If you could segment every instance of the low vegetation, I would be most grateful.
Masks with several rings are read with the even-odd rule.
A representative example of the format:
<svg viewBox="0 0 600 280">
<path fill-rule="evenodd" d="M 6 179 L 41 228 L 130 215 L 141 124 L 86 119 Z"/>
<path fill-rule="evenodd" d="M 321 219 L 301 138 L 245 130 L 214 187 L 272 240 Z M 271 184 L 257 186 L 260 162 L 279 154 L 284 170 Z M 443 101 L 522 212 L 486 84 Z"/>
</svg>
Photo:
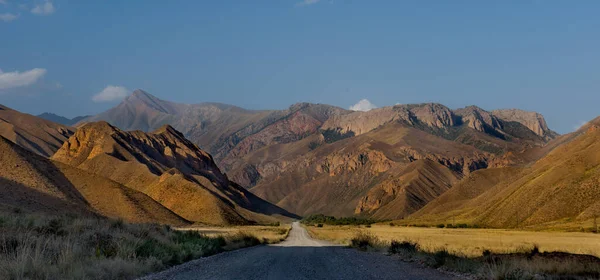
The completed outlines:
<svg viewBox="0 0 600 280">
<path fill-rule="evenodd" d="M 355 136 L 355 134 L 353 131 L 349 131 L 342 134 L 340 129 L 325 129 L 327 130 L 322 130 L 321 133 L 323 136 L 326 143 L 332 143 L 348 138 Z"/>
<path fill-rule="evenodd" d="M 350 246 L 361 250 L 380 249 L 387 247 L 387 252 L 391 255 L 396 255 L 404 261 L 420 263 L 433 268 L 440 268 L 451 271 L 473 275 L 485 279 L 534 279 L 541 278 L 574 279 L 578 278 L 589 279 L 595 279 L 600 278 L 600 259 L 594 256 L 586 255 L 578 255 L 560 252 L 540 252 L 539 248 L 535 245 L 529 248 L 522 248 L 512 253 L 496 254 L 485 249 L 480 257 L 468 257 L 464 255 L 449 252 L 446 248 L 440 248 L 432 251 L 422 249 L 417 242 L 403 241 L 392 240 L 389 244 L 381 240 L 375 235 L 369 232 L 358 231 L 351 240 Z"/>
<path fill-rule="evenodd" d="M 485 249 L 497 254 L 511 253 L 525 247 L 531 247 L 535 244 L 544 252 L 562 251 L 574 254 L 585 254 L 600 257 L 600 235 L 592 233 L 572 232 L 524 231 L 496 229 L 454 228 L 428 228 L 399 226 L 394 223 L 374 224 L 369 228 L 365 226 L 337 226 L 325 225 L 321 228 L 314 226 L 307 226 L 309 233 L 315 238 L 343 244 L 349 244 L 358 231 L 367 231 L 389 244 L 392 240 L 411 241 L 418 242 L 423 250 L 432 251 L 444 247 L 451 253 L 473 257 L 481 256 Z"/>
<path fill-rule="evenodd" d="M 70 216 L 46 216 L 22 214 L 0 214 L 0 279 L 130 279 L 198 258 L 237 248 L 257 245 L 263 242 L 253 235 L 243 232 L 225 236 L 207 236 L 194 231 L 177 231 L 166 225 L 150 224 L 129 224 L 122 221 L 96 218 L 81 218 Z"/>
<path fill-rule="evenodd" d="M 365 218 L 349 217 L 345 217 L 337 218 L 333 216 L 327 216 L 320 214 L 315 215 L 311 215 L 306 217 L 301 220 L 301 223 L 308 225 L 323 225 L 323 224 L 330 225 L 370 225 L 381 221 Z"/>
<path fill-rule="evenodd" d="M 240 233 L 251 235 L 259 239 L 261 243 L 268 244 L 277 243 L 286 239 L 292 227 L 288 224 L 283 224 L 276 223 L 269 225 L 261 225 L 239 226 L 229 226 L 225 227 L 221 226 L 194 226 L 179 228 L 176 230 L 187 231 L 194 231 L 209 237 L 223 237 L 227 238 L 231 236 L 239 236 Z"/>
</svg>

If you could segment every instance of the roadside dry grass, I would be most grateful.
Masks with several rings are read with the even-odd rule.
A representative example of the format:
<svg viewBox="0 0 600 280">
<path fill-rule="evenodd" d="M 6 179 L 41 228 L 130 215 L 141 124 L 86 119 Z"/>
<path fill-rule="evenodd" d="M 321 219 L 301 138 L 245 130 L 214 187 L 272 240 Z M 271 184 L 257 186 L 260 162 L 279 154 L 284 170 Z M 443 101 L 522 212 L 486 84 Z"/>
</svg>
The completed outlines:
<svg viewBox="0 0 600 280">
<path fill-rule="evenodd" d="M 214 254 L 227 250 L 256 245 L 263 242 L 248 232 L 240 232 L 224 236 L 209 236 L 193 231 L 177 231 L 168 226 L 156 224 L 128 224 L 120 220 L 32 215 L 20 213 L 1 213 L 0 218 L 0 279 L 131 279 L 197 258 Z"/>
<path fill-rule="evenodd" d="M 369 228 L 353 226 L 332 226 L 326 225 L 322 227 L 307 227 L 311 235 L 316 238 L 331 241 L 342 244 L 349 244 L 352 237 L 359 231 L 368 231 L 383 241 L 388 243 L 392 240 L 417 242 L 424 251 L 435 251 L 440 248 L 446 248 L 448 252 L 472 257 L 481 256 L 485 250 L 495 253 L 508 253 L 516 251 L 522 248 L 530 248 L 535 245 L 542 251 L 560 251 L 577 254 L 587 254 L 600 257 L 600 234 L 573 232 L 542 232 L 488 229 L 450 229 L 410 227 L 382 225 L 373 225 Z"/>
<path fill-rule="evenodd" d="M 192 226 L 177 228 L 177 230 L 186 231 L 195 231 L 209 237 L 228 236 L 234 236 L 242 234 L 246 234 L 254 236 L 259 239 L 262 243 L 269 244 L 281 242 L 287 237 L 291 228 L 291 224 L 283 224 L 279 225 L 267 226 L 263 225 L 243 226 L 220 227 L 202 226 Z"/>
<path fill-rule="evenodd" d="M 313 227 L 307 227 L 312 237 L 343 243 L 361 250 L 373 250 L 386 251 L 391 255 L 395 255 L 405 261 L 420 263 L 427 266 L 472 275 L 478 278 L 487 279 L 595 279 L 600 278 L 600 259 L 596 256 L 558 252 L 562 249 L 542 251 L 535 241 L 540 241 L 550 248 L 559 244 L 570 244 L 575 251 L 588 250 L 582 248 L 599 244 L 596 236 L 581 235 L 577 233 L 568 233 L 576 235 L 556 235 L 560 233 L 543 233 L 543 238 L 535 238 L 536 232 L 522 232 L 475 229 L 453 229 L 399 228 L 380 226 L 368 228 L 341 226 Z M 520 245 L 508 244 L 504 246 L 493 239 L 506 234 L 510 240 L 522 241 Z M 491 233 L 493 236 L 488 243 L 483 243 L 477 236 Z M 495 247 L 495 251 L 479 246 Z M 478 246 L 468 243 L 473 239 Z M 557 241 L 552 241 L 552 236 L 556 236 Z M 409 240 L 411 237 L 421 241 Z M 591 241 L 597 243 L 584 243 Z"/>
</svg>

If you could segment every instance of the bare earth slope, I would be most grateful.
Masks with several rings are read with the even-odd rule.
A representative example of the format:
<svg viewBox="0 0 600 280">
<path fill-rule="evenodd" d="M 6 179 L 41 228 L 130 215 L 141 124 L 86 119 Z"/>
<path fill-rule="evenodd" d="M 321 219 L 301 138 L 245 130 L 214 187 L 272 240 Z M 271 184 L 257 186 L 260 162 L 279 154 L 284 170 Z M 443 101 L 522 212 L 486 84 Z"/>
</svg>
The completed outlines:
<svg viewBox="0 0 600 280">
<path fill-rule="evenodd" d="M 121 218 L 130 222 L 156 222 L 179 225 L 187 224 L 185 220 L 170 211 L 146 195 L 109 180 L 82 170 L 43 158 L 16 145 L 0 136 L 0 152 L 2 156 L 0 160 L 0 209 L 7 210 L 18 209 L 29 212 L 40 212 L 54 214 L 65 214 L 100 215 L 113 218 Z"/>
<path fill-rule="evenodd" d="M 190 262 L 156 274 L 148 276 L 142 279 L 288 279 L 450 279 L 452 278 L 436 270 L 423 268 L 411 263 L 397 261 L 397 259 L 378 253 L 366 253 L 332 244 L 324 241 L 311 239 L 305 229 L 295 222 L 286 241 L 276 245 L 260 246 L 228 252 Z"/>
<path fill-rule="evenodd" d="M 58 150 L 62 145 L 73 133 L 73 129 L 67 126 L 58 124 L 50 121 L 16 111 L 4 106 L 0 105 L 0 136 L 5 138 L 16 144 L 40 155 L 48 157 Z"/>
<path fill-rule="evenodd" d="M 496 227 L 518 227 L 551 223 L 589 220 L 600 213 L 600 203 L 597 198 L 600 193 L 600 119 L 596 119 L 569 137 L 570 141 L 561 144 L 531 166 L 509 170 L 486 170 L 465 179 L 450 191 L 442 195 L 420 211 L 414 214 L 411 219 L 427 221 L 447 221 L 450 217 L 472 223 Z M 465 194 L 472 191 L 471 195 Z"/>
<path fill-rule="evenodd" d="M 278 216 L 295 216 L 257 197 L 230 181 L 217 167 L 209 154 L 201 150 L 170 126 L 164 126 L 152 133 L 137 131 L 125 132 L 104 122 L 85 124 L 74 134 L 52 158 L 53 159 L 107 178 L 148 195 L 178 215 L 190 221 L 211 224 L 246 224 L 254 221 L 271 222 Z"/>
</svg>

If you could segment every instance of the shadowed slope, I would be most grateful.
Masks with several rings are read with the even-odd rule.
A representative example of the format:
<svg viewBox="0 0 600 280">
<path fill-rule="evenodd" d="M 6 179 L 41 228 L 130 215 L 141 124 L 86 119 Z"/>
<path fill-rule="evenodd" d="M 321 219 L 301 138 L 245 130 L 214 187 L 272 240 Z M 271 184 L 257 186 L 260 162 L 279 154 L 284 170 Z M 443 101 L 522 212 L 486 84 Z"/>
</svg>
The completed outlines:
<svg viewBox="0 0 600 280">
<path fill-rule="evenodd" d="M 180 225 L 187 224 L 185 220 L 176 215 L 146 195 L 104 178 L 76 168 L 38 156 L 12 143 L 0 136 L 0 151 L 2 155 L 0 163 L 0 203 L 5 211 L 13 208 L 31 212 L 40 212 L 54 214 L 73 214 L 92 215 L 96 214 L 113 218 L 121 218 L 130 222 L 157 222 Z"/>
<path fill-rule="evenodd" d="M 453 217 L 467 222 L 496 227 L 518 227 L 548 223 L 567 222 L 572 220 L 583 221 L 591 219 L 596 215 L 600 215 L 600 203 L 597 198 L 600 193 L 600 119 L 596 119 L 569 137 L 570 141 L 566 141 L 529 167 L 510 169 L 481 171 L 464 180 L 453 189 L 440 197 L 410 218 L 425 221 L 439 221 Z"/>
<path fill-rule="evenodd" d="M 40 118 L 13 110 L 7 107 L 0 105 L 0 136 L 5 138 L 16 144 L 40 155 L 48 157 L 52 155 L 55 151 L 59 149 L 63 142 L 67 140 L 74 132 L 70 127 L 62 125 Z"/>
</svg>

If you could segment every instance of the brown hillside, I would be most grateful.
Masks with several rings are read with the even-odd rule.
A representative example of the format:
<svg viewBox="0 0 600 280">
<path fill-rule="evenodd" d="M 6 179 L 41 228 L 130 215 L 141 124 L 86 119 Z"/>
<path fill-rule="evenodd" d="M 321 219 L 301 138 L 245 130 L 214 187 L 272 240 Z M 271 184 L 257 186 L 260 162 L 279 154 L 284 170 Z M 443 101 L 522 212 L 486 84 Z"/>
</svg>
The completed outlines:
<svg viewBox="0 0 600 280">
<path fill-rule="evenodd" d="M 113 218 L 122 218 L 127 221 L 142 223 L 156 222 L 180 225 L 187 223 L 184 219 L 176 215 L 146 195 L 85 171 L 57 162 L 52 161 L 32 153 L 16 145 L 0 136 L 0 151 L 2 155 L 0 162 L 0 208 L 6 210 L 19 209 L 23 211 L 56 214 L 65 214 L 100 215 Z"/>
<path fill-rule="evenodd" d="M 495 227 L 505 227 L 528 226 L 554 222 L 583 221 L 590 219 L 595 215 L 600 215 L 600 203 L 598 197 L 600 190 L 600 124 L 596 119 L 572 135 L 572 139 L 561 144 L 531 166 L 513 170 L 488 170 L 473 174 L 471 178 L 465 179 L 453 189 L 439 197 L 426 207 L 413 215 L 411 219 L 427 221 L 447 220 L 451 215 L 457 220 Z M 474 187 L 480 188 L 471 195 L 459 195 Z M 468 181 L 478 182 L 473 185 Z"/>
<path fill-rule="evenodd" d="M 286 150 L 304 154 L 288 155 L 273 161 L 284 170 L 262 180 L 250 191 L 282 207 L 303 215 L 318 213 L 341 216 L 347 216 L 357 214 L 373 216 L 380 218 L 400 218 L 415 211 L 448 189 L 456 179 L 477 169 L 502 163 L 496 156 L 480 151 L 476 148 L 447 140 L 402 124 L 390 124 L 368 133 L 329 144 L 325 143 L 312 151 L 303 150 L 300 145 L 288 145 Z M 256 152 L 269 156 L 278 153 L 270 150 L 278 147 L 270 147 Z M 251 162 L 255 154 L 251 154 L 247 160 Z"/>
<path fill-rule="evenodd" d="M 27 114 L 22 113 L 1 105 L 0 106 L 0 136 L 1 136 L 22 147 L 43 156 L 48 157 L 54 154 L 62 145 L 73 133 L 73 129 L 67 126 L 62 125 L 46 120 Z"/>
<path fill-rule="evenodd" d="M 273 216 L 294 216 L 262 200 L 240 187 L 230 182 L 224 174 L 218 169 L 211 156 L 183 137 L 181 133 L 169 126 L 164 126 L 152 133 L 146 133 L 139 131 L 125 132 L 104 122 L 84 124 L 53 157 L 53 159 L 103 176 L 148 195 L 175 213 L 191 221 L 209 224 L 243 224 L 252 221 L 273 221 Z"/>
</svg>

